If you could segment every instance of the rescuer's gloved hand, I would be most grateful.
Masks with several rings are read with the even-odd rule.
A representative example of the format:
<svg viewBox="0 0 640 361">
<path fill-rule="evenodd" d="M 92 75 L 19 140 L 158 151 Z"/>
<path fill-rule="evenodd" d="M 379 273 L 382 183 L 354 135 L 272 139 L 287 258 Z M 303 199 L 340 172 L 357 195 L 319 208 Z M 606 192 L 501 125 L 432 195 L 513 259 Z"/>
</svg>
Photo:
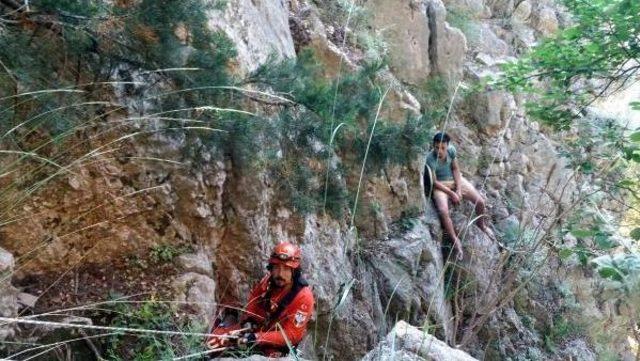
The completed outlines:
<svg viewBox="0 0 640 361">
<path fill-rule="evenodd" d="M 210 349 L 214 349 L 223 347 L 227 347 L 229 344 L 229 340 L 223 337 L 212 336 L 206 343 L 207 345 Z"/>
<path fill-rule="evenodd" d="M 256 329 L 256 324 L 250 321 L 246 321 L 242 326 L 243 329 L 248 329 L 246 330 L 252 331 Z"/>
<path fill-rule="evenodd" d="M 255 343 L 256 341 L 256 337 L 255 333 L 247 333 L 237 339 L 237 346 L 241 348 L 245 348 Z"/>
</svg>

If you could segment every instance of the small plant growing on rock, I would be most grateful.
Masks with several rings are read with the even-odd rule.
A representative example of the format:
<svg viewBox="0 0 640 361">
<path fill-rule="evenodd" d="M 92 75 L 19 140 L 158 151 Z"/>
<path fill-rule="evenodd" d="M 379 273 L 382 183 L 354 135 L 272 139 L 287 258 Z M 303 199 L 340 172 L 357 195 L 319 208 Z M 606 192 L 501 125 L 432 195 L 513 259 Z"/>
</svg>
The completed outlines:
<svg viewBox="0 0 640 361">
<path fill-rule="evenodd" d="M 109 326 L 123 328 L 130 328 L 140 330 L 140 333 L 124 333 L 111 336 L 106 343 L 106 353 L 111 360 L 151 361 L 159 360 L 172 359 L 181 355 L 195 353 L 202 350 L 202 336 L 193 334 L 193 327 L 187 322 L 176 318 L 177 311 L 171 304 L 149 299 L 149 300 L 131 303 L 127 302 L 117 302 L 112 305 L 112 313 L 113 317 Z M 165 335 L 152 333 L 155 331 L 176 331 L 177 335 Z M 182 330 L 185 335 L 179 335 Z"/>
<path fill-rule="evenodd" d="M 188 251 L 189 251 L 189 247 L 184 245 L 182 246 L 178 246 L 171 244 L 161 244 L 151 248 L 149 252 L 150 258 L 154 263 L 166 262 L 170 262 L 176 257 Z"/>
</svg>

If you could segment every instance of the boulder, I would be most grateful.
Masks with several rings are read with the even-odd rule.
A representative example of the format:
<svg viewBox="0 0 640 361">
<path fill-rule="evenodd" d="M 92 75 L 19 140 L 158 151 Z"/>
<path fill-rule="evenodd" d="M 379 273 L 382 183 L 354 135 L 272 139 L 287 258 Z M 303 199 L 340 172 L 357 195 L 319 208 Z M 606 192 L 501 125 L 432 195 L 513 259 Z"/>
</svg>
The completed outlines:
<svg viewBox="0 0 640 361">
<path fill-rule="evenodd" d="M 569 342 L 565 345 L 562 348 L 559 352 L 559 355 L 564 359 L 569 360 L 592 361 L 596 361 L 598 358 L 596 353 L 595 353 L 584 339 L 576 339 Z"/>
<path fill-rule="evenodd" d="M 12 275 L 14 268 L 14 260 L 13 255 L 2 248 L 0 248 L 0 317 L 16 317 L 18 310 L 18 291 L 11 283 Z M 4 340 L 14 335 L 14 326 L 10 325 L 0 325 L 0 341 Z"/>
<path fill-rule="evenodd" d="M 415 85 L 421 85 L 431 75 L 443 76 L 447 81 L 454 83 L 462 77 L 462 71 L 467 47 L 465 35 L 458 29 L 451 27 L 446 21 L 446 9 L 441 0 L 433 0 L 416 2 L 411 0 L 375 0 L 365 3 L 372 15 L 372 24 L 374 28 L 380 30 L 383 38 L 388 45 L 391 71 L 403 82 Z"/>
<path fill-rule="evenodd" d="M 478 34 L 477 36 L 469 39 L 469 45 L 471 49 L 495 58 L 505 57 L 509 52 L 509 48 L 504 40 L 500 39 L 490 24 L 482 24 L 477 27 Z M 491 66 L 497 62 L 497 60 L 493 60 L 490 64 L 486 64 Z"/>
<path fill-rule="evenodd" d="M 280 0 L 263 0 L 259 1 L 247 0 L 239 0 L 228 4 L 221 10 L 211 10 L 208 24 L 210 28 L 224 31 L 236 47 L 237 53 L 237 61 L 241 72 L 249 72 L 254 70 L 274 55 L 279 59 L 296 57 L 293 40 L 289 27 L 289 16 L 288 1 Z"/>
<path fill-rule="evenodd" d="M 372 24 L 374 28 L 383 30 L 381 34 L 388 46 L 389 50 L 390 67 L 392 71 L 401 81 L 417 85 L 423 83 L 432 72 L 433 67 L 430 55 L 430 36 L 432 36 L 430 28 L 430 19 L 427 14 L 428 9 L 426 3 L 409 0 L 370 0 L 365 5 L 372 15 Z"/>
<path fill-rule="evenodd" d="M 446 80 L 451 84 L 455 84 L 462 78 L 463 72 L 463 67 L 467 51 L 467 43 L 466 38 L 462 31 L 449 25 L 446 21 L 446 10 L 441 0 L 429 0 L 427 13 L 429 18 L 429 26 L 431 33 L 432 43 L 429 50 L 435 72 Z"/>
<path fill-rule="evenodd" d="M 431 235 L 430 228 L 439 226 L 434 206 L 428 206 L 424 217 L 417 218 L 406 222 L 411 222 L 411 226 L 404 232 L 392 236 L 380 246 L 384 249 L 371 263 L 380 294 L 381 300 L 386 305 L 388 317 L 395 319 L 399 317 L 415 322 L 424 322 L 424 316 L 428 317 L 431 322 L 435 322 L 442 331 L 442 337 L 446 340 L 450 340 L 453 335 L 453 326 L 451 322 L 451 306 L 444 296 L 444 285 L 442 275 L 444 264 L 442 254 L 441 243 Z"/>
<path fill-rule="evenodd" d="M 542 7 L 534 14 L 533 19 L 533 24 L 536 30 L 537 30 L 544 36 L 549 36 L 555 33 L 558 29 L 559 25 L 556 13 L 553 8 L 547 7 Z"/>
<path fill-rule="evenodd" d="M 510 15 L 513 11 L 514 7 L 514 0 L 486 0 L 486 4 L 488 5 L 491 10 L 492 14 L 495 18 L 505 17 Z"/>
<path fill-rule="evenodd" d="M 512 95 L 503 91 L 487 91 L 473 97 L 471 106 L 472 112 L 471 116 L 483 133 L 489 136 L 496 136 L 508 126 L 516 107 L 514 99 Z"/>
<path fill-rule="evenodd" d="M 480 19 L 487 19 L 491 17 L 491 10 L 486 5 L 484 0 L 442 0 L 448 11 L 452 11 L 459 12 L 465 15 L 469 15 L 475 18 Z"/>
<path fill-rule="evenodd" d="M 213 270 L 212 263 L 206 251 L 202 250 L 201 252 L 197 253 L 180 255 L 177 259 L 177 263 L 185 270 L 183 271 L 199 273 L 205 275 L 211 276 L 213 274 Z"/>
<path fill-rule="evenodd" d="M 190 314 L 195 320 L 200 321 L 212 319 L 215 309 L 215 296 L 216 284 L 214 280 L 204 275 L 192 272 L 181 275 L 173 281 L 173 287 L 176 292 L 176 301 L 185 303 L 185 307 L 191 311 Z"/>
<path fill-rule="evenodd" d="M 376 347 L 365 356 L 361 361 L 396 361 L 400 360 L 407 361 L 470 361 L 477 360 L 465 352 L 450 347 L 444 342 L 425 332 L 403 321 L 399 321 L 385 339 L 379 343 Z"/>
<path fill-rule="evenodd" d="M 525 23 L 529 21 L 532 13 L 532 4 L 528 1 L 524 0 L 518 4 L 514 11 L 512 15 L 512 22 Z"/>
</svg>

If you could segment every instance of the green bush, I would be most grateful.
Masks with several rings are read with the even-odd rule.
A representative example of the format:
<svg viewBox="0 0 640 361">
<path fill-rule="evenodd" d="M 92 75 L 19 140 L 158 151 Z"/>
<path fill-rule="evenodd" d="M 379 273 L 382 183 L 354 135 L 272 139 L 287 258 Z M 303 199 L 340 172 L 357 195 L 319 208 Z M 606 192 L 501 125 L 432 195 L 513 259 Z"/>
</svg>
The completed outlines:
<svg viewBox="0 0 640 361">
<path fill-rule="evenodd" d="M 169 304 L 158 302 L 152 299 L 138 303 L 114 303 L 111 312 L 112 317 L 110 327 L 131 328 L 140 330 L 140 333 L 123 333 L 109 337 L 105 345 L 107 357 L 111 360 L 151 361 L 172 359 L 179 356 L 203 351 L 202 345 L 203 337 L 191 333 L 203 333 L 203 328 L 185 322 L 174 317 L 177 309 Z M 183 332 L 185 335 L 164 335 L 141 332 L 145 330 L 152 331 L 168 331 Z"/>
<path fill-rule="evenodd" d="M 554 318 L 553 323 L 547 327 L 544 333 L 544 339 L 545 345 L 549 351 L 554 352 L 557 345 L 571 337 L 575 337 L 584 333 L 584 327 L 569 320 L 561 315 Z"/>
</svg>

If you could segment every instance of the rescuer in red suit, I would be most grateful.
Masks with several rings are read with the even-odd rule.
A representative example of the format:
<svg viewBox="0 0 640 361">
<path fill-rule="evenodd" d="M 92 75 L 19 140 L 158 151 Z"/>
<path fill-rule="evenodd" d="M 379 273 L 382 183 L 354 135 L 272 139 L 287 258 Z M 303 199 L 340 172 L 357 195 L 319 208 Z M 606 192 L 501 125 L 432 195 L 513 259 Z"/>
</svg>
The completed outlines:
<svg viewBox="0 0 640 361">
<path fill-rule="evenodd" d="M 300 265 L 301 257 L 301 251 L 299 247 L 288 242 L 284 242 L 277 245 L 270 256 L 268 268 L 270 272 L 255 286 L 251 292 L 246 306 L 239 322 L 218 322 L 214 323 L 213 335 L 207 341 L 207 346 L 213 350 L 221 349 L 221 353 L 240 349 L 262 354 L 271 357 L 285 356 L 300 343 L 306 333 L 307 325 L 314 309 L 314 298 L 307 282 L 303 279 Z"/>
</svg>

